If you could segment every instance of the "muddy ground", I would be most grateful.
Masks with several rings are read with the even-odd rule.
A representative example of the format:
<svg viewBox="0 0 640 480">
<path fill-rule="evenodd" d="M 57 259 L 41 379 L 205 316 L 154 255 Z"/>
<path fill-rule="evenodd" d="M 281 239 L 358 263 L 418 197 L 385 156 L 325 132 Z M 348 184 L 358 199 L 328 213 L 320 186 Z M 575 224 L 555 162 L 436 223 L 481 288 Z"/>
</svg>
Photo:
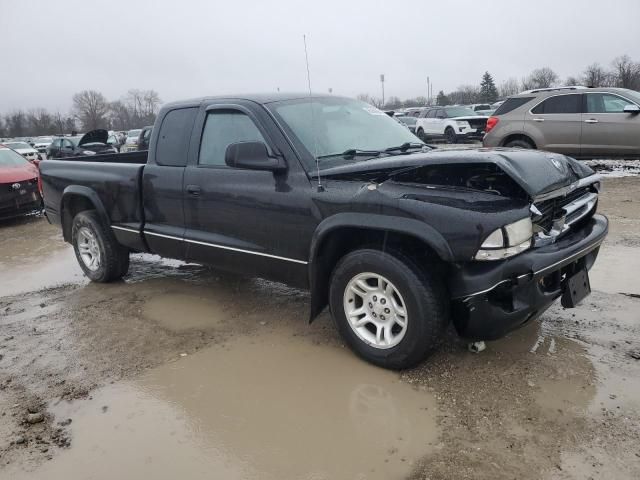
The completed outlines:
<svg viewBox="0 0 640 480">
<path fill-rule="evenodd" d="M 89 284 L 81 274 L 70 247 L 62 242 L 59 232 L 39 216 L 0 224 L 0 479 L 224 478 L 229 479 L 546 479 L 640 479 L 640 280 L 640 177 L 607 178 L 599 209 L 611 219 L 611 233 L 591 274 L 593 294 L 576 310 L 553 307 L 542 319 L 472 355 L 451 331 L 444 346 L 420 367 L 400 373 L 381 370 L 358 360 L 345 348 L 326 314 L 309 326 L 307 322 L 308 294 L 274 283 L 230 276 L 202 267 L 136 254 L 125 282 L 107 285 Z"/>
</svg>

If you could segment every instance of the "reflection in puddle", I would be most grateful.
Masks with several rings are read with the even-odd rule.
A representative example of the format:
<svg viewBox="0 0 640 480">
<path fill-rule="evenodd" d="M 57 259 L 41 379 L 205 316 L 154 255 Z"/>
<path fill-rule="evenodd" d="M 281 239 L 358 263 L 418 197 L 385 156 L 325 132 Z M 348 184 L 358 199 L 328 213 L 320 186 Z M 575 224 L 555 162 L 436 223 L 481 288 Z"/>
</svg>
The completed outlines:
<svg viewBox="0 0 640 480">
<path fill-rule="evenodd" d="M 397 374 L 367 365 L 343 348 L 312 345 L 283 335 L 270 334 L 257 337 L 244 337 L 225 346 L 216 346 L 150 371 L 136 381 L 114 385 L 95 392 L 92 400 L 52 406 L 57 419 L 72 418 L 73 447 L 31 474 L 29 478 L 63 479 L 74 478 L 145 478 L 164 479 L 187 478 L 271 478 L 276 479 L 401 478 L 410 471 L 412 461 L 429 452 L 437 436 L 435 401 L 431 395 L 399 382 Z"/>
</svg>

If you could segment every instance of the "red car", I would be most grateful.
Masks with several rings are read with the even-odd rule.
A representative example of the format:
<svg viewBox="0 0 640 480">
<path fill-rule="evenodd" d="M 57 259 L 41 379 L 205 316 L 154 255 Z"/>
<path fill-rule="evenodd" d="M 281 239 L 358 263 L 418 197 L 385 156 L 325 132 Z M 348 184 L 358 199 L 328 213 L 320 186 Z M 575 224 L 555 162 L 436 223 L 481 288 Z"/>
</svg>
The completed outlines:
<svg viewBox="0 0 640 480">
<path fill-rule="evenodd" d="M 42 199 L 39 170 L 37 166 L 31 163 L 19 154 L 7 147 L 0 145 L 0 220 L 11 218 L 27 214 L 42 208 Z"/>
</svg>

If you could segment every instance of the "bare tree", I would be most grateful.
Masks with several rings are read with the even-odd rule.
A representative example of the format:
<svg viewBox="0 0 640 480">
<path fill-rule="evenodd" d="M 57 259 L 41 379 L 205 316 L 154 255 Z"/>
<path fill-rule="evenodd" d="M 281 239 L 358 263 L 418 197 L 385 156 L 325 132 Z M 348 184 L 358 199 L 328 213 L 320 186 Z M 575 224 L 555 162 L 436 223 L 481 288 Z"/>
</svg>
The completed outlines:
<svg viewBox="0 0 640 480">
<path fill-rule="evenodd" d="M 100 128 L 104 128 L 108 126 L 107 114 L 109 109 L 107 100 L 102 93 L 91 90 L 85 90 L 75 94 L 73 98 L 74 113 L 80 121 L 83 129 L 88 131 Z"/>
<path fill-rule="evenodd" d="M 109 117 L 111 126 L 116 130 L 127 130 L 135 126 L 132 117 L 132 113 L 128 107 L 121 101 L 115 101 L 110 103 L 109 108 Z"/>
<path fill-rule="evenodd" d="M 602 67 L 597 63 L 594 63 L 588 66 L 587 66 L 583 73 L 583 82 L 586 86 L 593 87 L 601 87 L 610 86 L 611 82 L 611 74 Z"/>
<path fill-rule="evenodd" d="M 447 95 L 451 102 L 455 104 L 465 104 L 478 103 L 480 96 L 480 90 L 479 86 L 471 85 L 460 85 L 456 91 L 451 92 Z"/>
<path fill-rule="evenodd" d="M 29 134 L 34 135 L 42 135 L 54 133 L 55 129 L 53 116 L 44 108 L 37 108 L 39 109 L 30 110 L 27 115 L 27 118 Z"/>
<path fill-rule="evenodd" d="M 547 88 L 555 86 L 559 79 L 558 75 L 551 69 L 547 67 L 532 70 L 531 74 L 522 81 L 522 90 L 528 90 L 540 88 Z"/>
<path fill-rule="evenodd" d="M 10 113 L 5 117 L 6 127 L 7 132 L 8 136 L 13 137 L 17 137 L 26 136 L 28 127 L 25 113 L 21 110 L 17 110 Z"/>
<path fill-rule="evenodd" d="M 517 95 L 520 91 L 520 84 L 517 79 L 512 77 L 502 82 L 499 87 L 499 96 L 503 99 L 512 95 Z"/>
<path fill-rule="evenodd" d="M 612 63 L 613 73 L 615 80 L 615 86 L 636 90 L 640 89 L 640 63 L 634 62 L 631 59 L 627 54 L 614 59 Z"/>
</svg>

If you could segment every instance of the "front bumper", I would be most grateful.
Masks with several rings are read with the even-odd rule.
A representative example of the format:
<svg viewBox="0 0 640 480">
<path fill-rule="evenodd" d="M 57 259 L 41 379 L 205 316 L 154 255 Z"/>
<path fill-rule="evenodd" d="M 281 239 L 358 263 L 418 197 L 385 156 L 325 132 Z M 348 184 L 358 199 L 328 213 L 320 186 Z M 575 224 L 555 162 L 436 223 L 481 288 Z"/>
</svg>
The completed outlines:
<svg viewBox="0 0 640 480">
<path fill-rule="evenodd" d="M 449 285 L 453 303 L 454 323 L 459 334 L 464 337 L 476 340 L 491 340 L 496 339 L 538 317 L 563 293 L 567 275 L 583 267 L 590 269 L 596 260 L 599 248 L 608 231 L 608 219 L 601 215 L 595 215 L 581 229 L 569 233 L 553 244 L 533 249 L 506 260 L 495 262 L 471 262 L 461 265 L 453 271 Z"/>
<path fill-rule="evenodd" d="M 38 192 L 35 191 L 21 196 L 16 195 L 12 198 L 3 198 L 0 202 L 0 220 L 5 220 L 25 215 L 42 209 L 42 198 Z"/>
</svg>

